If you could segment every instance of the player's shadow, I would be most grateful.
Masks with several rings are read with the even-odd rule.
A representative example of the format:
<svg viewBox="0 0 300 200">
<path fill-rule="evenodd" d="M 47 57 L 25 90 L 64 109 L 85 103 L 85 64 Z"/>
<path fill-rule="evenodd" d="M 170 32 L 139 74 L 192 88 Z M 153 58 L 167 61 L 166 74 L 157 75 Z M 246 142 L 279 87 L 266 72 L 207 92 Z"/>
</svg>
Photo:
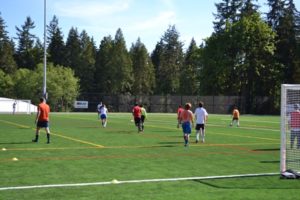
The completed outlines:
<svg viewBox="0 0 300 200">
<path fill-rule="evenodd" d="M 182 144 L 182 142 L 160 142 L 159 144 L 160 146 L 158 147 L 176 147 L 179 145 L 177 144 Z"/>
<path fill-rule="evenodd" d="M 243 185 L 242 184 L 237 186 L 238 185 L 233 185 L 226 183 L 213 183 L 213 181 L 203 180 L 193 180 L 193 181 L 201 184 L 206 185 L 210 187 L 221 189 L 258 189 L 294 189 L 300 189 L 300 187 L 297 183 L 297 185 L 289 186 L 282 185 L 277 187 L 278 186 L 271 185 L 269 186 L 265 184 L 261 185 L 262 184 L 251 185 L 247 184 Z M 243 177 L 243 179 L 245 178 L 247 177 Z M 278 179 L 280 179 L 279 177 Z"/>
<path fill-rule="evenodd" d="M 31 144 L 34 142 L 30 141 L 24 141 L 20 142 L 0 142 L 0 145 L 4 145 L 17 144 Z"/>
<path fill-rule="evenodd" d="M 252 151 L 280 151 L 280 149 L 278 148 L 273 148 L 269 149 L 255 149 Z"/>
<path fill-rule="evenodd" d="M 260 161 L 260 163 L 268 163 L 266 164 L 270 163 L 271 164 L 276 163 L 280 163 L 280 161 Z"/>
</svg>

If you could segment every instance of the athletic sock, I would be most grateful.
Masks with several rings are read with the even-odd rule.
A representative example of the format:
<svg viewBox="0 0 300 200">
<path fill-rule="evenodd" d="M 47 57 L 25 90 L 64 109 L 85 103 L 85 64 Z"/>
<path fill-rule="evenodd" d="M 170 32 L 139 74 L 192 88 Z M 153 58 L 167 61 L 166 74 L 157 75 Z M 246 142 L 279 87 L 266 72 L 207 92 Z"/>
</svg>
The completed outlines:
<svg viewBox="0 0 300 200">
<path fill-rule="evenodd" d="M 40 135 L 35 135 L 35 139 L 31 141 L 35 142 L 38 142 L 39 136 Z"/>
<path fill-rule="evenodd" d="M 47 133 L 47 143 L 50 143 L 50 135 L 51 134 Z"/>
</svg>

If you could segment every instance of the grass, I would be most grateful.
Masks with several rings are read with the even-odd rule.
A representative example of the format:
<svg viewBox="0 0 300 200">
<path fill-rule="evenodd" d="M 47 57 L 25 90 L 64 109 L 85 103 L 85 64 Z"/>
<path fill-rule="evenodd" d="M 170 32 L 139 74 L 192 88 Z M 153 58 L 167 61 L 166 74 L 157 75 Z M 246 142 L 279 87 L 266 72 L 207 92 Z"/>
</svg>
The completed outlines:
<svg viewBox="0 0 300 200">
<path fill-rule="evenodd" d="M 150 114 L 145 126 L 144 134 L 138 134 L 129 113 L 109 113 L 108 125 L 103 129 L 95 113 L 51 113 L 51 144 L 46 144 L 46 134 L 42 130 L 39 143 L 32 143 L 31 140 L 34 136 L 34 115 L 0 115 L 0 149 L 7 149 L 0 151 L 0 188 L 9 187 L 103 182 L 109 182 L 115 179 L 120 181 L 171 178 L 216 176 L 244 174 L 279 173 L 280 120 L 279 116 L 241 116 L 241 127 L 228 127 L 231 119 L 229 115 L 209 115 L 209 119 L 206 129 L 206 143 L 195 144 L 195 131 L 191 137 L 191 143 L 188 148 L 184 148 L 181 129 L 176 128 L 176 114 Z M 52 199 L 126 199 L 130 200 L 145 199 L 223 199 L 297 199 L 300 194 L 300 182 L 296 180 L 281 180 L 278 175 L 268 176 L 217 179 L 134 183 L 64 187 L 0 190 L 0 200 L 20 199 L 24 200 L 41 199 L 45 200 Z M 13 158 L 19 159 L 14 162 Z"/>
</svg>

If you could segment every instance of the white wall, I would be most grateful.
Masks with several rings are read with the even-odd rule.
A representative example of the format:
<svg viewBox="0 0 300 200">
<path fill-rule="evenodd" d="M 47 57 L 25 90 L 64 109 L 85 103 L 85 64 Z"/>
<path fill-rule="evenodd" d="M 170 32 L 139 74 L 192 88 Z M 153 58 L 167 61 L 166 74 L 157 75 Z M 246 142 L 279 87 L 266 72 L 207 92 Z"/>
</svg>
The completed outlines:
<svg viewBox="0 0 300 200">
<path fill-rule="evenodd" d="M 37 112 L 37 106 L 33 105 L 34 104 L 29 104 L 28 101 L 25 101 L 12 99 L 1 97 L 0 98 L 0 113 L 13 113 L 13 104 L 15 101 L 17 102 L 15 110 L 15 113 L 32 113 Z"/>
</svg>

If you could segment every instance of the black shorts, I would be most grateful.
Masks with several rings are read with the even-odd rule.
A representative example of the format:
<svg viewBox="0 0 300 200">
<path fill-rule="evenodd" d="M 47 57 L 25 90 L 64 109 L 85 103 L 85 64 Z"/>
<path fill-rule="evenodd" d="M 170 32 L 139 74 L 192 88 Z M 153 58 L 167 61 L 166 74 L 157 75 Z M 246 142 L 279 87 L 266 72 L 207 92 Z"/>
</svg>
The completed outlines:
<svg viewBox="0 0 300 200">
<path fill-rule="evenodd" d="M 49 126 L 49 122 L 47 121 L 38 121 L 37 123 L 37 127 L 44 128 L 48 128 Z"/>
<path fill-rule="evenodd" d="M 204 131 L 204 124 L 196 124 L 196 125 L 195 129 L 198 130 L 203 129 Z"/>
<path fill-rule="evenodd" d="M 141 121 L 143 124 L 145 120 L 145 116 L 143 114 L 141 117 Z"/>
<path fill-rule="evenodd" d="M 136 125 L 139 125 L 141 122 L 141 118 L 139 117 L 135 117 L 134 120 Z"/>
</svg>

